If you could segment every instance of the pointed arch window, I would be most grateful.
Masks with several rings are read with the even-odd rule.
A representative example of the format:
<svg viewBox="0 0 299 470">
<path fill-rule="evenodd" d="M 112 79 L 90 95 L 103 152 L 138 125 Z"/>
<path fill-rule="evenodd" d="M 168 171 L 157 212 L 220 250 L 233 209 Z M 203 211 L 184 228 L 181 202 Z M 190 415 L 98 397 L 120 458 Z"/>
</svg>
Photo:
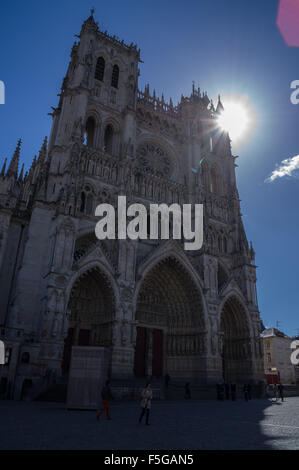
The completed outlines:
<svg viewBox="0 0 299 470">
<path fill-rule="evenodd" d="M 222 238 L 220 235 L 218 238 L 218 247 L 219 253 L 222 253 Z"/>
<path fill-rule="evenodd" d="M 84 213 L 85 211 L 86 200 L 86 196 L 84 192 L 82 192 L 81 195 L 81 199 L 80 212 Z"/>
<path fill-rule="evenodd" d="M 228 250 L 227 245 L 227 240 L 225 236 L 223 239 L 223 245 L 224 253 L 227 253 Z"/>
<path fill-rule="evenodd" d="M 210 190 L 212 193 L 216 193 L 219 192 L 219 175 L 218 170 L 216 166 L 213 166 L 211 170 L 210 183 Z"/>
<path fill-rule="evenodd" d="M 86 214 L 88 215 L 92 215 L 93 211 L 93 199 L 92 194 L 88 194 L 86 201 Z"/>
<path fill-rule="evenodd" d="M 100 80 L 98 81 L 103 81 L 104 77 L 105 69 L 105 61 L 103 57 L 99 57 L 97 61 L 95 72 L 95 79 Z"/>
<path fill-rule="evenodd" d="M 111 82 L 111 86 L 115 88 L 118 88 L 119 76 L 119 69 L 118 65 L 114 65 L 113 68 Z"/>
<path fill-rule="evenodd" d="M 95 121 L 93 117 L 89 117 L 86 123 L 86 131 L 85 142 L 87 146 L 91 148 L 94 147 L 95 133 Z"/>
<path fill-rule="evenodd" d="M 202 165 L 202 183 L 207 189 L 209 186 L 209 169 L 208 165 L 204 162 Z"/>
<path fill-rule="evenodd" d="M 211 170 L 210 179 L 210 191 L 213 193 L 217 193 L 218 195 L 222 195 L 222 181 L 220 171 L 218 166 L 216 165 L 214 165 Z"/>
<path fill-rule="evenodd" d="M 114 130 L 112 126 L 113 125 L 108 124 L 105 130 L 104 141 L 104 148 L 106 153 L 112 154 L 113 148 L 113 142 Z"/>
</svg>

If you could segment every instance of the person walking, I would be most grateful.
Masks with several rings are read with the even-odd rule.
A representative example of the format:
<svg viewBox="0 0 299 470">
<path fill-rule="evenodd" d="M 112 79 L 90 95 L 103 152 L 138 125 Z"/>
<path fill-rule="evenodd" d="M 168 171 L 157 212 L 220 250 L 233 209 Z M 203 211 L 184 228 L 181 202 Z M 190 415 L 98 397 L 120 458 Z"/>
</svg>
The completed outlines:
<svg viewBox="0 0 299 470">
<path fill-rule="evenodd" d="M 282 402 L 284 401 L 284 387 L 280 382 L 278 385 L 278 390 L 279 396 Z"/>
<path fill-rule="evenodd" d="M 171 379 L 169 374 L 167 373 L 164 378 L 164 398 L 167 399 L 169 398 L 169 393 L 170 381 Z"/>
<path fill-rule="evenodd" d="M 113 398 L 110 387 L 110 382 L 111 381 L 107 380 L 105 385 L 102 390 L 101 394 L 102 402 L 102 408 L 98 413 L 96 417 L 97 421 L 105 411 L 106 413 L 107 420 L 111 420 L 110 412 L 110 408 L 109 401 Z"/>
<path fill-rule="evenodd" d="M 244 398 L 247 403 L 248 401 L 248 385 L 246 384 L 244 384 L 243 390 L 244 394 Z"/>
<path fill-rule="evenodd" d="M 220 391 L 220 383 L 217 383 L 216 385 L 217 399 L 219 401 L 221 400 Z"/>
<path fill-rule="evenodd" d="M 190 382 L 187 382 L 185 385 L 185 399 L 191 399 L 191 395 Z"/>
<path fill-rule="evenodd" d="M 225 390 L 225 399 L 228 400 L 230 399 L 230 387 L 228 383 L 226 383 L 224 384 Z"/>
<path fill-rule="evenodd" d="M 223 381 L 220 385 L 220 400 L 223 401 L 224 401 L 225 397 L 225 388 L 224 383 Z"/>
<path fill-rule="evenodd" d="M 251 400 L 252 398 L 252 391 L 251 384 L 247 384 L 248 395 L 248 399 Z"/>
<path fill-rule="evenodd" d="M 233 383 L 231 385 L 231 397 L 232 401 L 236 401 L 236 385 L 237 384 Z"/>
<path fill-rule="evenodd" d="M 169 374 L 166 374 L 165 376 L 164 385 L 165 383 L 165 388 L 167 389 L 169 388 L 170 378 Z"/>
<path fill-rule="evenodd" d="M 276 382 L 273 386 L 273 397 L 277 403 L 278 395 L 277 385 Z"/>
<path fill-rule="evenodd" d="M 145 388 L 141 393 L 141 406 L 142 410 L 139 419 L 139 423 L 141 423 L 143 418 L 144 414 L 146 414 L 146 425 L 149 425 L 149 418 L 151 406 L 151 402 L 153 395 L 150 383 L 147 383 Z"/>
</svg>

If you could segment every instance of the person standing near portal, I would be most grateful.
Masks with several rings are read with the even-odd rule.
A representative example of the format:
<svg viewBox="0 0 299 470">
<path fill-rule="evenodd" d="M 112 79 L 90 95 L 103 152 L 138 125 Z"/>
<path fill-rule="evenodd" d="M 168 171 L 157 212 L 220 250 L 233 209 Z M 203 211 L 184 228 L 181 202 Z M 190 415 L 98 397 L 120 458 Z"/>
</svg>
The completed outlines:
<svg viewBox="0 0 299 470">
<path fill-rule="evenodd" d="M 111 420 L 110 412 L 109 401 L 113 398 L 110 387 L 110 382 L 111 381 L 107 380 L 105 385 L 102 390 L 101 394 L 103 407 L 102 408 L 98 413 L 96 417 L 96 418 L 98 421 L 100 417 L 105 411 L 106 413 L 107 420 Z"/>
<path fill-rule="evenodd" d="M 144 414 L 146 414 L 146 425 L 149 425 L 149 417 L 151 406 L 151 402 L 153 395 L 150 383 L 147 383 L 145 388 L 141 393 L 141 403 L 142 411 L 140 415 L 139 422 L 141 424 Z"/>
</svg>

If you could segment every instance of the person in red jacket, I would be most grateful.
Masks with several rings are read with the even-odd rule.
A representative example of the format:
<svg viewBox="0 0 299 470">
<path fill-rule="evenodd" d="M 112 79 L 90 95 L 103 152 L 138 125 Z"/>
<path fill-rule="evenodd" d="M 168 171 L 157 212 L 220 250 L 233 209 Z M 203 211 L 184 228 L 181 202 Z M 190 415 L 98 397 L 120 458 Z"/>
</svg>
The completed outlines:
<svg viewBox="0 0 299 470">
<path fill-rule="evenodd" d="M 103 407 L 102 408 L 98 413 L 96 417 L 96 418 L 98 421 L 100 417 L 105 411 L 106 413 L 107 420 L 111 420 L 110 412 L 109 401 L 113 398 L 110 387 L 110 382 L 111 381 L 107 380 L 105 385 L 102 390 L 101 394 Z"/>
</svg>

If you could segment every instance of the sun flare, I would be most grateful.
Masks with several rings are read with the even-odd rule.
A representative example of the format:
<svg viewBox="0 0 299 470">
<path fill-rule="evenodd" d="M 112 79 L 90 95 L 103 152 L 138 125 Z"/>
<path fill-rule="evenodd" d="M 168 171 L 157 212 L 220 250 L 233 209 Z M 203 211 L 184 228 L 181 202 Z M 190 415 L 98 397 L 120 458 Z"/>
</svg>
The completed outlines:
<svg viewBox="0 0 299 470">
<path fill-rule="evenodd" d="M 228 132 L 232 140 L 237 140 L 244 136 L 249 127 L 250 119 L 246 107 L 242 104 L 235 102 L 228 102 L 224 104 L 224 109 L 220 115 L 218 119 L 219 126 L 224 130 Z"/>
</svg>

